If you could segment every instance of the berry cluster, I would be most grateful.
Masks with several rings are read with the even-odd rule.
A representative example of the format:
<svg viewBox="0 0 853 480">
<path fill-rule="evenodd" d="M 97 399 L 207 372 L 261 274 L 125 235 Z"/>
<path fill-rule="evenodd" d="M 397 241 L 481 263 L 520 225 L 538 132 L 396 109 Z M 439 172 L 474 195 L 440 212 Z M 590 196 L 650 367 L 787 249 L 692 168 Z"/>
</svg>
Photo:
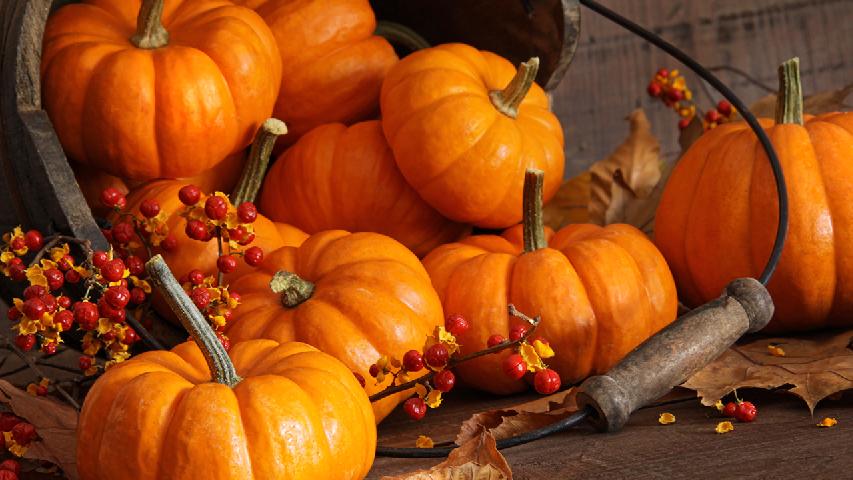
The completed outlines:
<svg viewBox="0 0 853 480">
<path fill-rule="evenodd" d="M 184 277 L 180 281 L 184 289 L 197 307 L 209 322 L 226 351 L 230 350 L 230 342 L 223 332 L 227 324 L 233 316 L 233 309 L 239 305 L 240 297 L 238 293 L 230 291 L 228 286 L 223 286 L 219 284 L 215 276 L 206 276 L 198 269 L 191 271 Z"/>
<path fill-rule="evenodd" d="M 680 119 L 678 123 L 679 129 L 685 129 L 690 124 L 697 113 L 697 108 L 693 101 L 693 92 L 687 87 L 685 78 L 676 70 L 669 70 L 662 68 L 657 71 L 647 87 L 648 94 L 652 97 L 659 98 L 667 107 L 672 109 L 679 115 Z M 705 112 L 702 121 L 703 129 L 708 130 L 714 128 L 720 124 L 731 120 L 735 110 L 727 100 L 721 100 L 715 108 Z"/>
<path fill-rule="evenodd" d="M 34 426 L 17 416 L 7 412 L 0 412 L 0 452 L 5 450 L 17 457 L 22 457 L 26 451 L 31 442 L 35 440 L 38 436 Z M 0 463 L 0 471 L 9 470 L 16 474 L 18 473 L 17 462 L 11 460 L 7 460 Z M 0 479 L 4 478 L 0 475 Z"/>
<path fill-rule="evenodd" d="M 720 410 L 724 416 L 734 418 L 741 422 L 750 422 L 754 421 L 757 415 L 757 409 L 753 403 L 736 398 L 736 402 L 727 402 Z"/>
<path fill-rule="evenodd" d="M 102 231 L 113 247 L 118 257 L 125 258 L 129 256 L 131 252 L 138 252 L 144 245 L 149 252 L 152 247 L 160 247 L 166 251 L 174 249 L 177 244 L 176 238 L 170 233 L 166 221 L 168 217 L 167 212 L 162 211 L 160 204 L 156 199 L 144 199 L 139 207 L 139 216 L 124 211 L 127 205 L 126 197 L 117 189 L 111 187 L 104 190 L 101 195 L 101 202 L 106 206 L 114 210 L 119 216 L 113 227 Z"/>
</svg>

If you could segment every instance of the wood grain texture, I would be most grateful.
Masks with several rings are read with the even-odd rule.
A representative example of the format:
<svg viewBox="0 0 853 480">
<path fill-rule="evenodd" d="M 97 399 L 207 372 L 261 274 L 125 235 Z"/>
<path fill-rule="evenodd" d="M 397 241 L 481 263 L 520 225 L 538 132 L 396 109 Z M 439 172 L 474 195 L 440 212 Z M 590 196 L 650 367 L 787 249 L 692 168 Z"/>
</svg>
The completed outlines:
<svg viewBox="0 0 853 480">
<path fill-rule="evenodd" d="M 774 89 L 777 84 L 776 69 L 781 62 L 793 56 L 800 56 L 804 94 L 842 87 L 853 79 L 853 4 L 848 0 L 719 0 L 705 1 L 657 0 L 600 0 L 603 4 L 661 35 L 707 66 L 729 65 L 744 70 Z M 671 159 L 678 153 L 676 115 L 657 100 L 648 97 L 645 89 L 654 72 L 660 67 L 677 68 L 684 72 L 701 108 L 709 108 L 722 98 L 714 91 L 711 100 L 704 94 L 697 77 L 663 53 L 614 24 L 584 8 L 579 46 L 566 76 L 553 93 L 554 109 L 566 129 L 567 176 L 575 175 L 592 163 L 607 156 L 627 135 L 626 115 L 639 105 L 646 109 L 655 133 L 661 140 L 663 155 Z M 721 79 L 749 104 L 766 94 L 764 90 L 729 72 L 717 72 Z"/>
</svg>

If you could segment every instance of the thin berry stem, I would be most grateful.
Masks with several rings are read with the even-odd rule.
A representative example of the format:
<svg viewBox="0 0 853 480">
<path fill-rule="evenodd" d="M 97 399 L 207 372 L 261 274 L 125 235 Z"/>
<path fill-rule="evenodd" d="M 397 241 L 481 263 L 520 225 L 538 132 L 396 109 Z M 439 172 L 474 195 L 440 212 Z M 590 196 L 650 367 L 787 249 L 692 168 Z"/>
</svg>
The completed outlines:
<svg viewBox="0 0 853 480">
<path fill-rule="evenodd" d="M 0 340 L 2 340 L 10 350 L 22 359 L 35 374 L 41 378 L 49 378 L 28 355 L 15 345 L 15 343 L 5 336 L 0 335 Z M 79 411 L 81 408 L 80 404 L 64 389 L 60 386 L 56 384 L 56 389 L 65 400 L 74 408 Z"/>
<path fill-rule="evenodd" d="M 217 242 L 218 252 L 218 258 L 222 257 L 224 252 L 223 253 L 222 231 L 221 227 L 216 226 L 216 231 Z M 224 279 L 224 275 L 222 271 L 218 269 L 217 280 L 217 286 L 221 287 L 223 283 Z"/>
</svg>

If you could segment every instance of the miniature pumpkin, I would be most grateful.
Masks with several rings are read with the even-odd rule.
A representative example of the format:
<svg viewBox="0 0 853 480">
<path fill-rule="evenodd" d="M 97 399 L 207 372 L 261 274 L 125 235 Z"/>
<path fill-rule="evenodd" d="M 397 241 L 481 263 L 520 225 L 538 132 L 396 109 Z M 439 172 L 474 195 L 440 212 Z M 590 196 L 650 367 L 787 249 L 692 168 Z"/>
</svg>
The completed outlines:
<svg viewBox="0 0 853 480">
<path fill-rule="evenodd" d="M 542 171 L 528 171 L 525 192 L 523 246 L 499 236 L 474 236 L 438 248 L 424 258 L 423 263 L 430 275 L 447 314 L 461 314 L 470 321 L 471 327 L 457 339 L 464 354 L 484 349 L 489 335 L 499 334 L 507 338 L 511 327 L 524 322 L 506 314 L 510 303 L 522 311 L 542 318 L 535 334 L 549 341 L 557 356 L 547 361 L 568 385 L 593 374 L 604 373 L 635 347 L 676 318 L 677 304 L 674 282 L 663 257 L 641 231 L 629 225 L 615 224 L 604 227 L 587 224 L 570 225 L 555 233 L 547 244 L 541 218 Z M 514 393 L 528 388 L 524 381 L 511 379 L 501 374 L 501 363 L 511 352 L 503 352 L 460 364 L 456 369 L 458 377 L 467 384 L 497 394 Z"/>
<path fill-rule="evenodd" d="M 846 260 L 853 256 L 853 168 L 853 113 L 833 113 L 803 118 L 798 63 L 795 59 L 780 67 L 780 92 L 775 121 L 761 119 L 779 157 L 785 177 L 789 198 L 789 230 L 780 262 L 768 286 L 775 305 L 775 314 L 765 331 L 798 331 L 823 327 L 853 325 L 853 264 Z M 704 134 L 684 155 L 675 168 L 665 188 L 656 214 L 655 241 L 672 266 L 683 301 L 694 306 L 716 297 L 720 289 L 734 278 L 759 276 L 771 252 L 778 221 L 778 202 L 774 180 L 767 158 L 754 134 L 743 121 L 723 125 Z"/>
<path fill-rule="evenodd" d="M 305 344 L 255 340 L 234 344 L 229 355 L 161 260 L 154 269 L 147 267 L 157 282 L 168 284 L 167 298 L 195 340 L 166 351 L 148 351 L 109 369 L 94 385 L 84 401 L 77 429 L 77 468 L 81 480 L 128 479 L 195 479 L 216 480 L 262 478 L 313 479 L 362 479 L 371 467 L 376 441 L 376 429 L 369 401 L 352 372 L 335 359 Z"/>
<path fill-rule="evenodd" d="M 260 199 L 260 208 L 271 219 L 294 225 L 309 233 L 333 229 L 376 232 L 391 236 L 421 256 L 441 244 L 457 239 L 467 230 L 466 226 L 449 221 L 422 200 L 401 175 L 383 135 L 379 121 L 367 121 L 348 127 L 340 123 L 321 125 L 304 136 L 275 162 L 266 177 Z"/>
<path fill-rule="evenodd" d="M 43 104 L 67 154 L 76 161 L 120 177 L 140 180 L 196 176 L 248 145 L 261 122 L 271 114 L 281 76 L 281 63 L 272 33 L 256 13 L 223 0 L 136 0 L 130 1 L 88 0 L 60 7 L 48 20 L 44 37 L 41 69 Z"/>
<path fill-rule="evenodd" d="M 415 255 L 398 242 L 386 236 L 374 233 L 350 233 L 343 231 L 325 231 L 312 236 L 299 247 L 285 247 L 271 253 L 260 267 L 234 280 L 231 286 L 241 294 L 241 305 L 235 310 L 233 320 L 226 325 L 225 334 L 234 341 L 256 338 L 269 338 L 280 342 L 301 341 L 312 345 L 342 361 L 347 367 L 368 379 L 366 389 L 369 395 L 378 392 L 390 383 L 390 378 L 380 385 L 370 379 L 369 369 L 382 355 L 399 356 L 411 349 L 421 350 L 426 339 L 443 320 L 440 302 L 423 267 Z M 373 403 L 377 420 L 381 420 L 409 394 L 400 393 Z"/>
<path fill-rule="evenodd" d="M 269 25 L 277 41 L 283 68 L 280 91 L 273 115 L 289 124 L 290 134 L 278 143 L 290 144 L 317 125 L 334 122 L 350 123 L 375 116 L 378 111 L 379 92 L 385 74 L 398 60 L 393 48 L 384 38 L 374 35 L 376 20 L 368 0 L 328 0 L 306 1 L 280 0 L 236 0 L 235 3 L 254 9 Z"/>
<path fill-rule="evenodd" d="M 561 181 L 564 167 L 563 134 L 558 120 L 549 110 L 549 102 L 543 90 L 533 82 L 538 68 L 538 58 L 522 64 L 517 73 L 508 61 L 497 55 L 460 44 L 446 44 L 416 52 L 403 59 L 388 73 L 381 92 L 382 126 L 402 174 L 423 199 L 448 218 L 486 228 L 504 228 L 520 222 L 524 171 L 529 167 L 546 171 L 544 194 L 546 202 L 556 193 Z"/>
</svg>

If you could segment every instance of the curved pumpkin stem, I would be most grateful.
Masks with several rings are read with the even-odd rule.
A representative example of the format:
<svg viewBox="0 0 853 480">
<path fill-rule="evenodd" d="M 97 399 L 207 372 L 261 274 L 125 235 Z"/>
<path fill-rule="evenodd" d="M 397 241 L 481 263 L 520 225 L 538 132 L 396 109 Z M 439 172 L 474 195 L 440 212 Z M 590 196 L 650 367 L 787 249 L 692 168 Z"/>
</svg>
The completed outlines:
<svg viewBox="0 0 853 480">
<path fill-rule="evenodd" d="M 262 185 L 272 151 L 278 137 L 287 133 L 287 128 L 284 122 L 274 118 L 270 118 L 263 123 L 256 134 L 251 147 L 248 160 L 242 172 L 240 179 L 231 196 L 232 205 L 239 205 L 244 202 L 254 202 Z"/>
<path fill-rule="evenodd" d="M 529 253 L 547 247 L 547 244 L 544 227 L 542 208 L 543 202 L 543 193 L 544 171 L 536 169 L 527 169 L 525 175 L 523 191 L 523 235 L 524 251 Z"/>
<path fill-rule="evenodd" d="M 518 108 L 528 93 L 534 82 L 539 68 L 539 57 L 532 57 L 526 62 L 521 63 L 514 77 L 504 89 L 490 92 L 490 98 L 494 106 L 502 113 L 512 118 L 516 118 L 518 114 Z"/>
<path fill-rule="evenodd" d="M 163 296 L 174 313 L 199 347 L 206 360 L 212 376 L 212 381 L 231 387 L 236 386 L 241 380 L 225 349 L 208 323 L 175 278 L 162 256 L 158 254 L 151 258 L 146 264 L 146 269 L 155 285 Z"/>
<path fill-rule="evenodd" d="M 383 37 L 391 43 L 402 46 L 414 52 L 431 47 L 430 43 L 419 34 L 412 29 L 404 25 L 395 22 L 380 20 L 377 24 L 374 34 Z"/>
<path fill-rule="evenodd" d="M 775 120 L 777 124 L 803 124 L 803 99 L 799 66 L 799 58 L 795 57 L 786 61 L 780 65 L 778 70 L 779 80 L 779 90 L 777 96 L 777 102 L 775 116 Z"/>
<path fill-rule="evenodd" d="M 300 277 L 296 273 L 285 271 L 278 271 L 273 277 L 270 282 L 270 287 L 273 292 L 277 294 L 281 294 L 281 301 L 284 306 L 288 308 L 294 308 L 310 298 L 314 291 L 315 285 L 311 282 Z"/>
<path fill-rule="evenodd" d="M 154 49 L 166 46 L 169 42 L 169 33 L 162 24 L 162 15 L 164 7 L 164 0 L 143 0 L 137 19 L 137 30 L 130 40 L 136 47 L 146 49 Z"/>
</svg>

